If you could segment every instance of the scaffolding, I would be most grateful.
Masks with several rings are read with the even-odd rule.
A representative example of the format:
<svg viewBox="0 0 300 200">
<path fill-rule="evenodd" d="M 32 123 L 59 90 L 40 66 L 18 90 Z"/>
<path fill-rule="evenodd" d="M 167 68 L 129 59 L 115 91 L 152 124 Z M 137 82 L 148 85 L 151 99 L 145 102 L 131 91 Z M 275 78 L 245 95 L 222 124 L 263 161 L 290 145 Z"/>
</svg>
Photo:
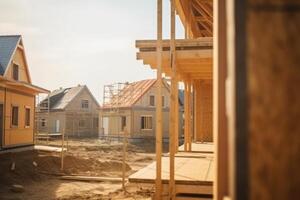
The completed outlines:
<svg viewBox="0 0 300 200">
<path fill-rule="evenodd" d="M 140 96 L 143 90 L 143 87 L 137 88 L 135 83 L 123 82 L 119 82 L 111 84 L 104 85 L 103 90 L 103 106 L 100 115 L 101 121 L 101 125 L 100 138 L 108 139 L 117 138 L 123 137 L 124 131 L 124 127 L 122 127 L 122 117 L 127 117 L 131 114 L 125 114 L 120 112 L 120 108 L 130 107 L 131 103 L 135 101 L 137 96 Z M 117 130 L 115 134 L 108 133 L 110 131 L 108 127 L 107 134 L 105 133 L 104 120 L 106 117 L 108 121 L 108 126 L 110 120 L 114 120 L 117 126 L 116 128 Z M 128 126 L 126 126 L 127 130 L 128 132 Z"/>
<path fill-rule="evenodd" d="M 68 149 L 68 136 L 67 139 L 67 145 L 65 149 L 65 127 L 61 132 L 53 133 L 52 130 L 53 130 L 50 124 L 51 99 L 49 94 L 46 96 L 42 96 L 45 94 L 38 94 L 36 97 L 36 105 L 35 116 L 34 121 L 35 119 L 34 134 L 34 141 L 36 146 L 42 146 L 49 147 L 54 146 L 49 143 L 51 138 L 51 137 L 60 138 L 61 138 L 61 145 L 59 145 L 61 150 L 60 155 L 61 153 L 61 170 L 64 170 L 64 159 L 65 153 Z M 40 116 L 40 114 L 43 114 L 43 117 Z M 41 128 L 41 126 L 45 127 L 46 128 Z M 42 99 L 42 101 L 39 100 Z"/>
<path fill-rule="evenodd" d="M 34 128 L 35 142 L 36 145 L 41 143 L 40 142 L 43 140 L 46 140 L 47 144 L 49 143 L 50 133 L 51 132 L 49 124 L 50 110 L 50 97 L 48 94 L 46 97 L 42 95 L 46 95 L 44 94 L 38 94 L 36 97 L 36 108 L 35 113 L 36 111 L 35 118 L 35 124 Z M 43 113 L 45 116 L 45 118 L 40 118 L 38 114 L 36 113 Z M 48 127 L 44 129 L 43 129 L 40 127 L 43 126 Z M 39 100 L 42 99 L 42 101 Z"/>
</svg>

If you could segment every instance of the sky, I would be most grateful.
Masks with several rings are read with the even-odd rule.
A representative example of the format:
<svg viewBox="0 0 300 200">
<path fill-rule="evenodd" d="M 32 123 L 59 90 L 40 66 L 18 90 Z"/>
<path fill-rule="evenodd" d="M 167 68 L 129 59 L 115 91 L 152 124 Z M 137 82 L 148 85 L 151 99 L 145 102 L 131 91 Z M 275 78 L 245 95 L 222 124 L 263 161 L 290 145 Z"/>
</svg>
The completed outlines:
<svg viewBox="0 0 300 200">
<path fill-rule="evenodd" d="M 0 35 L 13 34 L 22 34 L 27 60 L 33 84 L 52 90 L 62 87 L 68 87 L 77 86 L 78 84 L 87 85 L 97 100 L 102 104 L 104 84 L 109 84 L 117 82 L 131 82 L 151 78 L 155 78 L 156 74 L 149 66 L 143 65 L 142 61 L 136 60 L 136 55 L 135 40 L 140 39 L 156 39 L 156 0 L 0 0 Z M 169 33 L 170 9 L 168 0 L 164 0 L 163 15 L 164 23 L 163 38 L 169 38 Z M 176 38 L 184 38 L 183 27 L 177 15 L 176 24 Z"/>
</svg>

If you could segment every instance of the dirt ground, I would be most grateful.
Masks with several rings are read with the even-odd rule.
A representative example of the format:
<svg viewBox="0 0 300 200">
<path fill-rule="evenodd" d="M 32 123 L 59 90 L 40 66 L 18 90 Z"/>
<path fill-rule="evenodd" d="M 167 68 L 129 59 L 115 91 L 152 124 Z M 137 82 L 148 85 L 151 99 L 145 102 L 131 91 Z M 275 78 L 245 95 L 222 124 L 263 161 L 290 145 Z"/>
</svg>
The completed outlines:
<svg viewBox="0 0 300 200">
<path fill-rule="evenodd" d="M 64 171 L 60 171 L 61 162 L 60 153 L 36 151 L 30 151 L 15 153 L 0 154 L 0 200 L 50 200 L 54 199 L 59 200 L 88 199 L 150 199 L 153 192 L 153 186 L 148 186 L 128 183 L 126 187 L 127 192 L 122 191 L 121 183 L 97 182 L 89 182 L 64 180 L 60 179 L 62 174 L 69 175 L 99 176 L 104 177 L 121 177 L 122 171 L 122 154 L 123 144 L 119 142 L 111 142 L 95 139 L 86 139 L 82 140 L 76 139 L 69 139 L 68 146 L 68 150 L 65 154 L 64 161 Z M 152 162 L 155 157 L 152 145 L 147 143 L 139 145 L 128 145 L 126 172 L 127 176 L 133 173 Z M 17 184 L 24 186 L 24 192 L 18 193 L 12 191 L 12 185 Z M 54 146 L 60 145 L 60 141 L 52 141 L 48 144 Z M 12 171 L 12 163 L 15 163 L 15 169 Z"/>
</svg>

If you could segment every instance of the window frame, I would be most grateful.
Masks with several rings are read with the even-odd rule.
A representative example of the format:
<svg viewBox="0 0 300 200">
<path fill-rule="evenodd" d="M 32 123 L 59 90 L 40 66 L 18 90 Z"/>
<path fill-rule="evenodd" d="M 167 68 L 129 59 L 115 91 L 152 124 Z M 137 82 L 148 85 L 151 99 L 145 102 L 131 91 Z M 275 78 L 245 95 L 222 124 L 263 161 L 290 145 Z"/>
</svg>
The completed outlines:
<svg viewBox="0 0 300 200">
<path fill-rule="evenodd" d="M 20 70 L 20 65 L 14 62 L 13 61 L 12 70 L 12 79 L 16 81 L 19 81 L 20 79 L 20 72 L 19 74 Z M 15 70 L 15 67 L 17 67 L 17 71 L 16 72 Z M 16 79 L 15 75 L 15 71 L 16 73 L 17 77 Z"/>
<path fill-rule="evenodd" d="M 155 95 L 149 95 L 149 106 L 151 107 L 155 107 Z M 151 97 L 153 97 L 153 105 L 151 104 L 152 100 L 151 102 Z"/>
<path fill-rule="evenodd" d="M 14 128 L 18 128 L 19 124 L 19 106 L 17 105 L 11 105 L 11 127 Z M 16 124 L 14 124 L 15 120 L 14 122 L 14 108 L 15 108 L 17 109 Z"/>
<path fill-rule="evenodd" d="M 25 106 L 25 111 L 24 115 L 25 113 L 25 118 L 24 122 L 25 124 L 25 128 L 29 128 L 31 125 L 31 107 L 27 106 Z M 27 117 L 27 112 L 29 109 L 29 117 L 28 115 Z M 28 117 L 28 119 L 26 118 Z M 28 121 L 28 125 L 27 123 Z"/>
<path fill-rule="evenodd" d="M 121 130 L 124 131 L 124 129 L 127 125 L 127 117 L 125 116 L 121 116 Z M 125 119 L 125 120 L 124 121 L 124 119 Z M 125 123 L 124 124 L 124 122 L 125 122 Z"/>
<path fill-rule="evenodd" d="M 153 130 L 153 116 L 151 115 L 141 115 L 141 130 Z M 147 119 L 146 121 L 147 117 L 149 119 L 151 119 L 151 123 L 150 124 L 151 124 L 151 128 L 147 128 L 143 128 L 142 123 L 143 125 L 143 118 L 145 120 L 145 124 L 146 124 L 144 127 L 146 126 L 147 127 L 147 125 L 150 125 L 147 123 Z"/>
<path fill-rule="evenodd" d="M 93 117 L 93 128 L 98 128 L 99 126 L 99 118 L 97 117 Z"/>
<path fill-rule="evenodd" d="M 89 100 L 85 99 L 82 99 L 81 102 L 81 108 L 84 109 L 89 109 Z"/>
</svg>

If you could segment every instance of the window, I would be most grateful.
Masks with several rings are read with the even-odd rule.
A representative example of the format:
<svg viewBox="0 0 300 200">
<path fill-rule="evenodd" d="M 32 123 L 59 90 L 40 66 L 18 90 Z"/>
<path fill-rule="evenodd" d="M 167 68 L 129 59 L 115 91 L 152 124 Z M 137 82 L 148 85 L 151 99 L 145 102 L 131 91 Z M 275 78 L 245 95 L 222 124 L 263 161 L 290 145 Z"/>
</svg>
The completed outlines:
<svg viewBox="0 0 300 200">
<path fill-rule="evenodd" d="M 79 127 L 85 127 L 85 120 L 79 120 Z"/>
<path fill-rule="evenodd" d="M 87 100 L 82 100 L 81 105 L 81 107 L 85 109 L 89 108 L 89 101 Z"/>
<path fill-rule="evenodd" d="M 46 126 L 46 119 L 41 119 L 41 126 L 44 127 Z"/>
<path fill-rule="evenodd" d="M 25 108 L 25 126 L 28 127 L 30 126 L 30 108 Z"/>
<path fill-rule="evenodd" d="M 141 129 L 151 130 L 152 128 L 152 116 L 142 116 L 141 119 Z"/>
<path fill-rule="evenodd" d="M 154 95 L 150 95 L 149 99 L 150 97 L 149 105 L 151 106 L 155 106 L 155 96 Z"/>
<path fill-rule="evenodd" d="M 165 98 L 166 97 L 162 96 L 162 107 L 165 107 Z"/>
<path fill-rule="evenodd" d="M 17 64 L 13 64 L 13 79 L 15 80 L 19 80 L 19 66 Z"/>
<path fill-rule="evenodd" d="M 94 119 L 94 123 L 93 121 L 94 125 L 94 127 L 98 128 L 99 124 L 99 120 L 96 116 Z"/>
<path fill-rule="evenodd" d="M 12 121 L 11 122 L 12 126 L 18 126 L 18 120 L 19 108 L 16 106 L 12 106 Z"/>
<path fill-rule="evenodd" d="M 60 131 L 60 120 L 55 120 L 55 124 L 54 128 L 56 129 L 54 129 L 55 133 L 59 133 Z"/>
<path fill-rule="evenodd" d="M 122 116 L 121 119 L 121 130 L 124 131 L 124 129 L 126 126 L 126 116 Z"/>
</svg>

